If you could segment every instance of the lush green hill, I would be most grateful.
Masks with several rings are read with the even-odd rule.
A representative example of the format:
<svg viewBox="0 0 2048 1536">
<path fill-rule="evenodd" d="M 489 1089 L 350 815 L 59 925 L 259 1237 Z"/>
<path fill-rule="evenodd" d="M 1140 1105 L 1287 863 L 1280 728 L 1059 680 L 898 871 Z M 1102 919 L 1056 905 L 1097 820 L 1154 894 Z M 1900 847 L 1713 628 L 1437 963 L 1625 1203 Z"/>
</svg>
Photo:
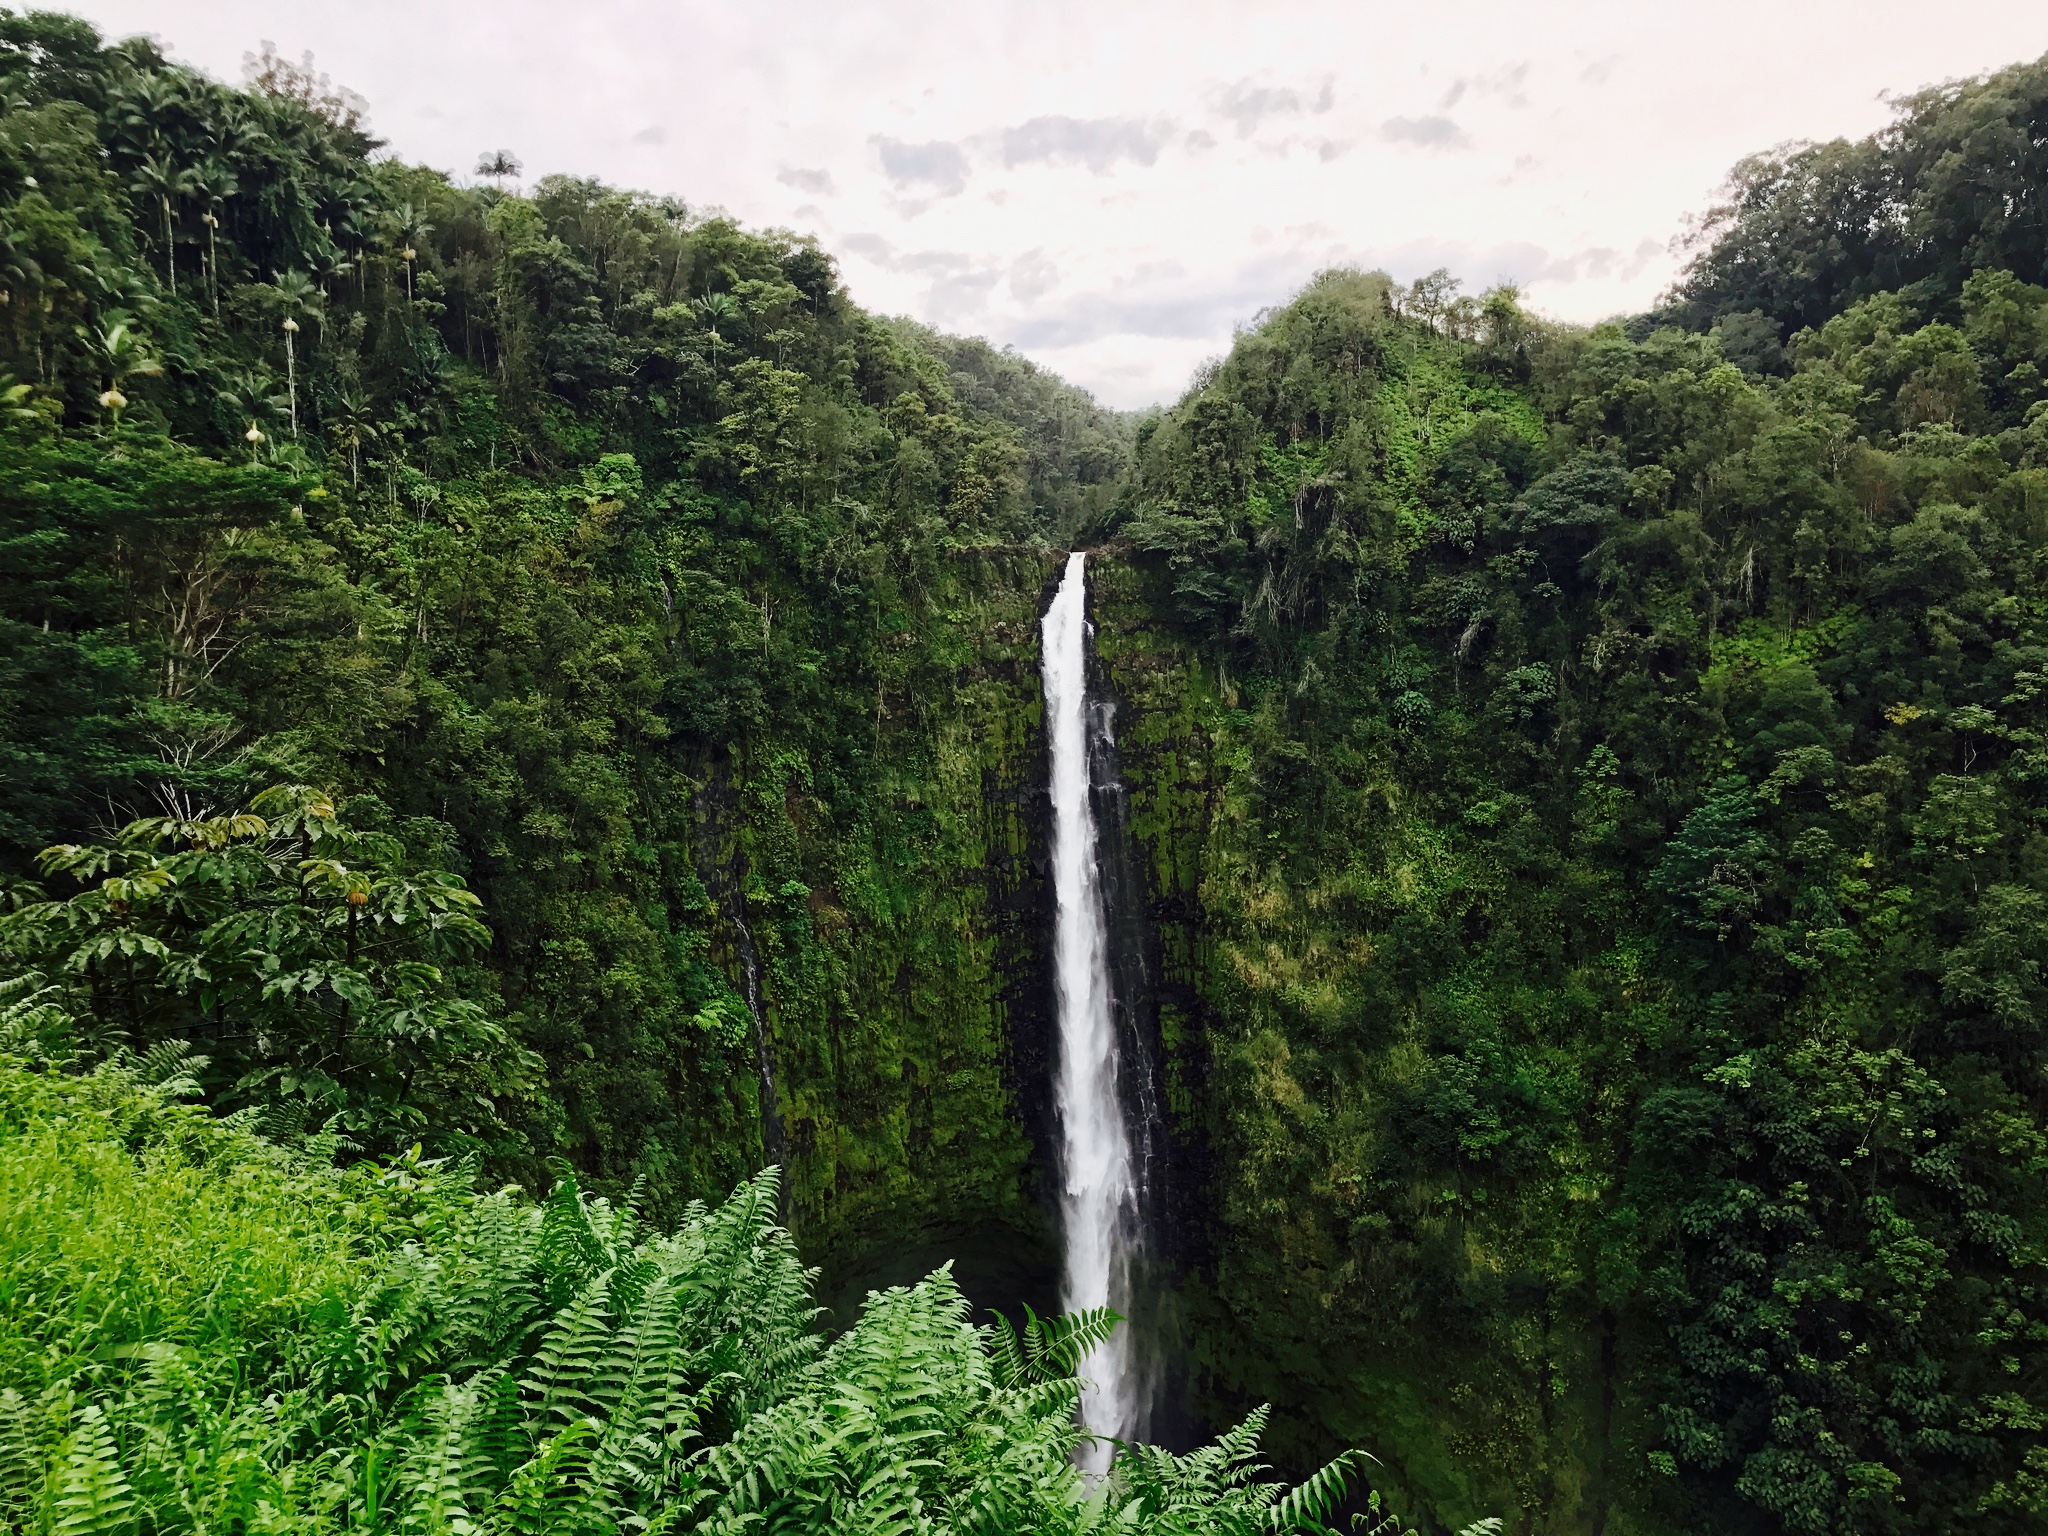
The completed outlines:
<svg viewBox="0 0 2048 1536">
<path fill-rule="evenodd" d="M 61 1190 L 53 1159 L 167 1181 L 218 1134 L 241 1193 L 178 1251 L 250 1256 L 249 1382 L 312 1391 L 291 1352 L 347 1312 L 360 1368 L 413 1371 L 343 1428 L 293 1419 L 294 1447 L 341 1446 L 358 1509 L 375 1445 L 476 1382 L 368 1303 L 410 1222 L 428 1263 L 463 1221 L 545 1222 L 416 1158 L 478 1158 L 487 1181 L 595 1191 L 645 1217 L 619 1244 L 670 1243 L 767 1160 L 787 1164 L 778 1210 L 843 1326 L 865 1288 L 951 1254 L 976 1301 L 1041 1300 L 1055 1249 L 1044 1206 L 1049 1005 L 1037 619 L 1065 546 L 1089 544 L 1101 676 L 1115 692 L 1136 889 L 1129 933 L 1151 958 L 1192 1411 L 1219 1425 L 1270 1399 L 1273 1450 L 1297 1470 L 1355 1444 L 1382 1456 L 1398 1507 L 1429 1529 L 1496 1515 L 1527 1532 L 2032 1531 L 2048 1511 L 2044 994 L 2048 285 L 2037 228 L 2044 66 L 1913 99 L 1887 135 L 1750 164 L 1670 306 L 1612 327 L 1550 326 L 1499 293 L 1330 272 L 1267 317 L 1168 411 L 1122 418 L 1010 354 L 861 313 L 812 242 L 566 178 L 515 195 L 383 158 L 346 101 L 282 66 L 238 92 L 44 15 L 1 20 L 0 824 L 13 995 L 9 1178 Z M 204 1264 L 165 1270 L 177 1303 L 100 1348 L 34 1322 L 0 1360 L 20 1404 L 72 1382 L 44 1450 L 123 1470 L 152 1433 L 142 1361 L 244 1335 L 186 1335 Z M 210 1112 L 137 1108 L 134 1058 L 182 1040 Z M 94 1305 L 99 1259 L 16 1291 Z M 48 1201 L 9 1231 L 23 1253 L 72 1242 Z M 39 1148 L 101 1102 L 89 1155 Z M 157 1499 L 150 1529 L 205 1521 Z"/>
<path fill-rule="evenodd" d="M 1884 295 L 1798 340 L 1791 378 L 1745 375 L 1700 334 L 1511 333 L 1505 306 L 1459 343 L 1390 313 L 1384 279 L 1338 274 L 1315 283 L 1144 437 L 1121 537 L 1132 547 L 1103 650 L 1136 711 L 1135 811 L 1183 959 L 1169 1025 L 1204 1042 L 1196 1116 L 1214 1152 L 1212 1263 L 1200 1280 L 1200 1360 L 1220 1398 L 1275 1396 L 1294 1449 L 1352 1439 L 1384 1450 L 1447 1519 L 1516 1507 L 1543 1529 L 1938 1529 L 2035 1520 L 2042 1124 L 2042 798 L 2036 775 L 2048 407 L 1997 408 L 1978 389 L 2005 315 L 2048 340 L 2048 293 L 1993 274 L 1972 279 L 1964 327 L 1927 324 Z"/>
</svg>

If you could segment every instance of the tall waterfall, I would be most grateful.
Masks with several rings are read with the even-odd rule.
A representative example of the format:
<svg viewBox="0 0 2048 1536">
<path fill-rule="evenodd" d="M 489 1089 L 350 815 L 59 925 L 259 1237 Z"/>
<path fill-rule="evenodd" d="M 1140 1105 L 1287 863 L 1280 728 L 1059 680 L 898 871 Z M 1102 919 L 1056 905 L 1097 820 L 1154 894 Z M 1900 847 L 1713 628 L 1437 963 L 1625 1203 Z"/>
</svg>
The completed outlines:
<svg viewBox="0 0 2048 1536">
<path fill-rule="evenodd" d="M 1130 1318 L 1134 1251 L 1139 1239 L 1138 1187 L 1119 1081 L 1119 1050 L 1111 997 L 1107 925 L 1091 790 L 1084 554 L 1074 551 L 1042 624 L 1043 678 L 1051 761 L 1052 848 L 1057 912 L 1054 949 L 1058 1047 L 1055 1094 L 1061 1140 L 1062 1213 L 1065 1243 L 1063 1302 L 1068 1311 L 1109 1306 Z M 1125 1324 L 1083 1361 L 1082 1419 L 1097 1432 L 1129 1439 L 1142 1429 L 1143 1391 L 1130 1327 Z M 1100 1445 L 1084 1456 L 1087 1471 L 1106 1471 L 1110 1449 Z"/>
</svg>

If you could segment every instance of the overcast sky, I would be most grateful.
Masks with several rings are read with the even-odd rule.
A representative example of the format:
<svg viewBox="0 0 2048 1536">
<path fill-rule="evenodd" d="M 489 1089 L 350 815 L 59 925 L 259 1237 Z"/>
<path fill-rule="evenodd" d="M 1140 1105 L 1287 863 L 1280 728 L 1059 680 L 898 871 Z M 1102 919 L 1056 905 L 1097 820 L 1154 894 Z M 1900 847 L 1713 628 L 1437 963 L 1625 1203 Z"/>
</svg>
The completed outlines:
<svg viewBox="0 0 2048 1536">
<path fill-rule="evenodd" d="M 1014 346 L 1124 408 L 1173 398 L 1198 362 L 1227 349 L 1233 329 L 1331 263 L 1380 265 L 1404 280 L 1444 265 L 1475 288 L 1512 278 L 1541 311 L 1581 321 L 1648 306 L 1677 268 L 1669 244 L 1739 156 L 1788 139 L 1864 135 L 1888 119 L 1883 97 L 2048 52 L 2048 7 L 2039 0 L 1809 0 L 1588 3 L 1198 3 L 1194 0 L 895 0 L 875 4 L 737 0 L 478 0 L 98 0 L 69 6 L 115 35 L 152 32 L 175 58 L 238 81 L 246 54 L 269 40 L 369 99 L 371 124 L 397 154 L 467 176 L 481 151 L 505 147 L 523 159 L 526 178 L 568 172 L 724 207 L 746 223 L 814 231 L 836 255 L 857 301 Z"/>
</svg>

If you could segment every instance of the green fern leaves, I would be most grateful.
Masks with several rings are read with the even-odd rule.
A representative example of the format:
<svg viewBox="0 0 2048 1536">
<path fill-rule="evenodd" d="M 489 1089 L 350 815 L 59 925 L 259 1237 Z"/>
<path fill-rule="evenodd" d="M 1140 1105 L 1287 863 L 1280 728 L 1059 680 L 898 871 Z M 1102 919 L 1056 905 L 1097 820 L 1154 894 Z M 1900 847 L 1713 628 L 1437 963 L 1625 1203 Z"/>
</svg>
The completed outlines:
<svg viewBox="0 0 2048 1536">
<path fill-rule="evenodd" d="M 817 1332 L 811 1273 L 778 1220 L 775 1170 L 745 1183 L 718 1209 L 693 1206 L 672 1233 L 644 1233 L 633 1210 L 585 1195 L 565 1168 L 545 1202 L 469 1191 L 473 1170 L 417 1157 L 337 1172 L 175 1102 L 192 1063 L 184 1049 L 165 1045 L 82 1078 L 34 1074 L 0 1060 L 0 1191 L 57 1193 L 59 1169 L 90 1169 L 90 1183 L 0 1217 L 0 1276 L 35 1276 L 0 1334 L 0 1531 L 7 1536 L 619 1536 L 1003 1533 L 1259 1536 L 1323 1529 L 1360 1459 L 1349 1454 L 1287 1493 L 1262 1480 L 1256 1453 L 1263 1413 L 1192 1456 L 1124 1446 L 1103 1486 L 1088 1488 L 1076 1469 L 1078 1361 L 1117 1324 L 1109 1311 L 977 1328 L 948 1267 L 916 1286 L 870 1294 L 858 1324 L 829 1343 Z M 81 1243 L 61 1225 L 79 1204 L 126 1212 L 122 1246 L 181 1262 L 168 1281 L 95 1294 L 90 1326 L 71 1323 L 89 1276 L 38 1245 Z M 261 1214 L 258 1226 L 205 1227 L 237 1199 Z M 241 1233 L 198 1255 L 180 1232 Z"/>
</svg>

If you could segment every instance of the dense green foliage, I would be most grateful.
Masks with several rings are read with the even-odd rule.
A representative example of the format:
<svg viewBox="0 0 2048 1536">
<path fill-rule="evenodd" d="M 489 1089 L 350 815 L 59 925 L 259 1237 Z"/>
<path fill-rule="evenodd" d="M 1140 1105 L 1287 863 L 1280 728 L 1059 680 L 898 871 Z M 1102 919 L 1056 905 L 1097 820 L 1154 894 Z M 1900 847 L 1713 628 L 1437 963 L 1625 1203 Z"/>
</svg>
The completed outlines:
<svg viewBox="0 0 2048 1536">
<path fill-rule="evenodd" d="M 1046 1247 L 1032 1117 L 1045 989 L 1036 622 L 1060 547 L 1082 541 L 1161 973 L 1156 1001 L 1196 1406 L 1220 1424 L 1269 1399 L 1275 1452 L 1294 1468 L 1370 1446 L 1416 1522 L 1446 1529 L 1504 1509 L 1523 1532 L 2023 1532 L 2048 1518 L 2048 979 L 2048 269 L 2040 207 L 2048 63 L 1910 98 L 1885 134 L 1746 161 L 1665 309 L 1591 331 L 1543 324 L 1503 291 L 1330 272 L 1256 325 L 1170 409 L 1129 421 L 1010 354 L 860 313 L 812 242 L 568 178 L 515 194 L 379 158 L 352 100 L 277 60 L 232 91 L 63 19 L 0 19 L 0 828 L 10 1040 L 5 1274 L 9 1521 L 354 1523 L 369 1508 L 424 1528 L 718 1522 L 772 1496 L 791 1526 L 918 1506 L 942 1525 L 1170 1521 L 1176 1478 L 1212 1523 L 1264 1518 L 1219 1493 L 1250 1444 L 1125 1464 L 1123 1508 L 1084 1504 L 1065 1469 L 1066 1398 L 970 1327 L 948 1279 L 887 1294 L 829 1348 L 812 1340 L 798 1247 L 847 1298 L 897 1250 Z M 688 1364 L 620 1367 L 549 1418 L 549 1341 L 584 1327 L 605 1351 L 693 1287 L 720 1242 L 758 1268 L 754 1312 L 662 1314 Z M 944 1389 L 903 1409 L 932 1464 L 849 1428 L 876 1349 L 925 1362 Z M 225 1128 L 144 1081 L 180 1062 Z M 554 1195 L 475 1195 L 474 1167 Z"/>
<path fill-rule="evenodd" d="M 1140 574 L 1103 646 L 1140 719 L 1124 752 L 1159 884 L 1197 906 L 1182 973 L 1208 1047 L 1209 1096 L 1192 1111 L 1223 1154 L 1212 1205 L 1222 1225 L 1202 1346 L 1215 1383 L 1300 1405 L 1288 1433 L 1400 1448 L 1407 1474 L 1447 1513 L 1508 1500 L 1542 1529 L 2035 1530 L 2048 1510 L 2048 1246 L 2048 1015 L 2039 958 L 2048 908 L 2048 804 L 2041 775 L 2048 560 L 2048 296 L 2038 250 L 2004 247 L 1952 283 L 1868 294 L 1788 339 L 1778 371 L 1730 363 L 1725 329 L 1530 327 L 1504 293 L 1476 302 L 1350 273 L 1321 278 L 1144 433 L 1124 521 Z M 2013 131 L 2041 121 L 2042 69 L 1914 103 L 1890 145 L 2029 92 Z M 1753 238 L 1792 273 L 1814 252 L 1767 221 L 1739 227 L 1694 280 Z"/>
<path fill-rule="evenodd" d="M 105 974 L 72 1008 L 140 1050 L 169 1037 L 204 1043 L 214 1094 L 315 1124 L 340 1111 L 369 1150 L 480 1139 L 525 1178 L 562 1153 L 598 1181 L 645 1177 L 657 1212 L 718 1194 L 789 1141 L 793 1215 L 814 1233 L 856 1228 L 878 1208 L 995 1210 L 1030 1226 L 1025 1139 L 1005 1110 L 1001 991 L 971 869 L 1024 836 L 983 809 L 987 759 L 1005 740 L 1019 781 L 1028 722 L 984 686 L 993 639 L 1028 648 L 1037 565 L 1015 543 L 1095 512 L 1123 457 L 1126 424 L 1018 359 L 878 322 L 852 308 L 814 245 L 591 184 L 554 178 L 522 198 L 378 159 L 347 96 L 271 58 L 251 90 L 230 90 L 59 17 L 7 19 L 2 233 L 13 251 L 0 364 L 12 374 L 0 459 L 0 526 L 11 573 L 0 595 L 0 856 L 21 876 L 48 844 L 109 845 L 127 822 L 205 823 L 279 781 L 335 785 L 349 823 L 392 843 L 387 865 L 458 876 L 490 911 L 490 949 L 466 955 L 458 994 L 519 1042 L 470 1068 L 490 1110 L 403 1126 L 371 1033 L 350 1037 L 357 1078 L 324 1052 L 268 1077 L 224 1037 L 251 1022 L 191 971 L 177 1002 L 103 1016 Z M 780 1055 L 780 1103 L 764 1103 L 757 1033 Z M 741 996 L 752 955 L 766 983 L 758 1026 Z M 273 889 L 300 855 L 269 848 Z M 523 1050 L 545 1061 L 547 1090 L 520 1065 Z"/>
<path fill-rule="evenodd" d="M 0 1518 L 8 1530 L 89 1533 L 193 1531 L 595 1533 L 637 1531 L 1129 1533 L 1133 1536 L 1236 1536 L 1320 1529 L 1355 1457 L 1288 1491 L 1257 1476 L 1257 1420 L 1186 1458 L 1146 1448 L 1090 1491 L 1074 1466 L 1077 1356 L 1112 1324 L 1107 1314 L 975 1329 L 949 1273 L 870 1297 L 859 1323 L 829 1343 L 810 1327 L 809 1275 L 774 1216 L 773 1174 L 746 1184 L 716 1210 L 693 1205 L 666 1235 L 561 1178 L 544 1204 L 470 1191 L 475 1168 L 405 1158 L 339 1172 L 177 1102 L 196 1085 L 172 1052 L 75 1076 L 30 1072 L 0 1056 Z M 7 1007 L 3 1029 L 40 1004 L 20 998 Z"/>
<path fill-rule="evenodd" d="M 141 1039 L 203 1047 L 233 1087 L 214 1096 L 217 1108 L 262 1105 L 273 1132 L 300 1132 L 317 1111 L 351 1137 L 382 1146 L 424 1132 L 443 1142 L 475 1141 L 495 1126 L 494 1102 L 531 1088 L 520 1076 L 531 1064 L 486 1009 L 450 986 L 462 958 L 489 940 L 475 897 L 439 869 L 414 867 L 401 840 L 352 828 L 324 795 L 297 785 L 259 793 L 248 813 L 195 821 L 153 817 L 130 825 L 116 847 L 55 846 L 41 860 L 46 871 L 87 887 L 66 901 L 28 902 L 0 919 L 0 941 L 40 979 L 47 973 L 74 982 L 99 1045 Z"/>
<path fill-rule="evenodd" d="M 1951 308 L 1973 272 L 2008 270 L 2038 281 L 2048 267 L 2048 61 L 2036 61 L 1981 78 L 1928 88 L 1900 100 L 1893 125 L 1866 140 L 1788 145 L 1741 161 L 1729 178 L 1724 198 L 1692 231 L 1696 259 L 1673 297 L 1670 313 L 1696 326 L 1713 323 L 1731 334 L 1731 354 L 1778 356 L 1777 343 L 1803 327 L 1817 328 L 1861 298 L 1902 289 L 1920 309 Z"/>
</svg>

